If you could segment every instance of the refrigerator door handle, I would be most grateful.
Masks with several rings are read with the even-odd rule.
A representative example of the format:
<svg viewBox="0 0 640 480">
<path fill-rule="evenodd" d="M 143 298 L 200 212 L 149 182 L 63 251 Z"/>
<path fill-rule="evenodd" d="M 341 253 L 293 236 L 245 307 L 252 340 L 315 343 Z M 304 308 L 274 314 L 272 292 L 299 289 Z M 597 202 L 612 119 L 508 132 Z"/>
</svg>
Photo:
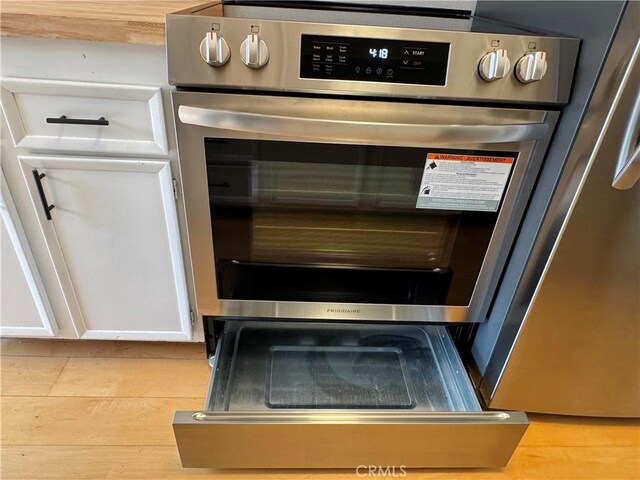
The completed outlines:
<svg viewBox="0 0 640 480">
<path fill-rule="evenodd" d="M 631 66 L 627 71 L 628 78 L 629 82 L 624 82 L 624 88 L 634 89 L 638 92 L 623 137 L 618 157 L 617 165 L 612 184 L 613 188 L 620 190 L 631 189 L 640 177 L 640 143 L 638 143 L 640 136 L 640 85 L 638 85 L 638 58 L 640 55 L 640 42 L 638 42 L 631 61 Z"/>
<path fill-rule="evenodd" d="M 640 144 L 638 144 L 623 166 L 616 174 L 613 181 L 612 186 L 617 189 L 622 190 L 631 189 L 640 177 Z"/>
</svg>

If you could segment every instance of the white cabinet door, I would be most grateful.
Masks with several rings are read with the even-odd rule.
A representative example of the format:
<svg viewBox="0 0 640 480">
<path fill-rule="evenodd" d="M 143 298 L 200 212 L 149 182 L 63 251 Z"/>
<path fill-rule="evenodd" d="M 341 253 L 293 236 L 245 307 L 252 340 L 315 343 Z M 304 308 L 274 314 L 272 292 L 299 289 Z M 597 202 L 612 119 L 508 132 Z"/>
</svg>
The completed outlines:
<svg viewBox="0 0 640 480">
<path fill-rule="evenodd" d="M 3 175 L 0 175 L 1 186 L 0 191 L 0 336 L 53 336 L 58 331 L 40 279 L 36 266 L 14 207 L 12 199 Z"/>
<path fill-rule="evenodd" d="M 157 160 L 36 156 L 18 156 L 18 160 L 45 238 L 51 250 L 59 249 L 56 265 L 76 331 L 82 339 L 189 340 L 192 333 L 175 207 L 172 178 L 168 161 Z M 46 198 L 46 205 L 53 205 L 51 220 L 47 220 L 42 195 Z M 40 193 L 34 171 L 39 175 L 42 188 Z"/>
</svg>

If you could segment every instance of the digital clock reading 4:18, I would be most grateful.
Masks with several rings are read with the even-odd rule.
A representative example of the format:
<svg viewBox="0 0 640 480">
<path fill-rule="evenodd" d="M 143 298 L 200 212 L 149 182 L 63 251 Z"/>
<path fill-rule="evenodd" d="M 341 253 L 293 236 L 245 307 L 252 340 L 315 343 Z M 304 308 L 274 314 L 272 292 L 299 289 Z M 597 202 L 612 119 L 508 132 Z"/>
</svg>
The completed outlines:
<svg viewBox="0 0 640 480">
<path fill-rule="evenodd" d="M 379 37 L 375 38 L 345 37 L 301 34 L 299 77 L 306 79 L 321 79 L 419 85 L 445 86 L 446 82 L 450 44 L 439 42 L 423 42 L 411 40 L 398 40 Z"/>
<path fill-rule="evenodd" d="M 388 49 L 386 48 L 377 49 L 373 48 L 369 48 L 369 55 L 373 58 L 387 59 L 388 57 Z"/>
</svg>

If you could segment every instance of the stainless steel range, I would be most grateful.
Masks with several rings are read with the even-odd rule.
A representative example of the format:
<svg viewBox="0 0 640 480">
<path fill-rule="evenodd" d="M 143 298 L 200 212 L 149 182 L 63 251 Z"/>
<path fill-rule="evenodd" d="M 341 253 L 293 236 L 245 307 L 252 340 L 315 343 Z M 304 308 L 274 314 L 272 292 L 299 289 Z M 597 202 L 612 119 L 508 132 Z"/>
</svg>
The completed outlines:
<svg viewBox="0 0 640 480">
<path fill-rule="evenodd" d="M 345 467 L 367 462 L 416 466 L 485 466 L 505 464 L 527 425 L 523 413 L 483 412 L 447 329 L 436 325 L 483 322 L 563 103 L 568 101 L 579 42 L 574 39 L 515 33 L 493 23 L 487 32 L 467 12 L 391 7 L 390 11 L 367 10 L 367 25 L 356 24 L 363 8 L 312 2 L 271 3 L 234 1 L 223 5 L 209 4 L 166 17 L 169 81 L 178 88 L 173 94 L 193 291 L 199 315 L 204 316 L 208 348 L 214 368 L 211 389 L 204 412 L 178 412 L 174 426 L 184 466 L 230 467 Z M 435 29 L 441 19 L 463 22 L 463 31 Z"/>
</svg>

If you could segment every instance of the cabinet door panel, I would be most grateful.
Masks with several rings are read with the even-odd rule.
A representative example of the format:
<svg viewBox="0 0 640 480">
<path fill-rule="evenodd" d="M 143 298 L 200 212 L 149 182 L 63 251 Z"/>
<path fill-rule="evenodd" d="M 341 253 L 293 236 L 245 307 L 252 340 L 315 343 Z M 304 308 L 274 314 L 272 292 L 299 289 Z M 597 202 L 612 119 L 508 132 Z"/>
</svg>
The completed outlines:
<svg viewBox="0 0 640 480">
<path fill-rule="evenodd" d="M 13 204 L 4 176 L 0 175 L 1 179 L 0 200 L 0 336 L 53 336 L 57 330 L 39 275 Z"/>
<path fill-rule="evenodd" d="M 137 159 L 33 157 L 18 157 L 47 241 L 60 249 L 65 264 L 55 266 L 61 275 L 68 275 L 73 292 L 68 292 L 70 302 L 78 306 L 73 320 L 79 334 L 84 338 L 102 338 L 184 340 L 191 338 L 191 328 L 169 162 Z M 41 180 L 44 194 L 49 204 L 56 205 L 51 212 L 51 220 L 47 221 L 33 176 L 33 169 L 44 175 Z"/>
</svg>

